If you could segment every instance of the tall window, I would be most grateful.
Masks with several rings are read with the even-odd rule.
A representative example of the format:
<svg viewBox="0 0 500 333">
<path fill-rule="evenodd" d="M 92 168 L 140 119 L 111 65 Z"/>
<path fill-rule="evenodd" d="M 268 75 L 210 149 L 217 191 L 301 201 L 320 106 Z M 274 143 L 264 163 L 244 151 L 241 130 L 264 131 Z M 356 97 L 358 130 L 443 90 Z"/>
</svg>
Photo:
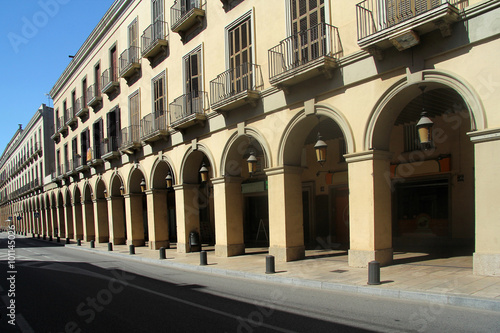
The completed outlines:
<svg viewBox="0 0 500 333">
<path fill-rule="evenodd" d="M 90 159 L 88 159 L 88 153 L 90 146 L 90 137 L 88 129 L 85 129 L 81 134 L 81 141 L 80 139 L 81 145 L 82 165 L 86 163 L 88 161 L 90 161 Z"/>
<path fill-rule="evenodd" d="M 393 25 L 422 13 L 441 4 L 441 0 L 388 0 L 386 4 L 387 16 L 387 21 L 389 26 Z"/>
<path fill-rule="evenodd" d="M 139 126 L 140 122 L 140 109 L 139 96 L 139 92 L 134 93 L 129 99 L 130 123 L 131 126 Z"/>
<path fill-rule="evenodd" d="M 85 77 L 82 81 L 82 95 L 83 103 L 82 107 L 87 107 L 87 80 Z"/>
<path fill-rule="evenodd" d="M 229 31 L 229 53 L 230 67 L 232 75 L 231 77 L 232 89 L 235 92 L 240 92 L 247 89 L 252 86 L 251 77 L 252 79 L 252 70 L 251 66 L 252 62 L 252 47 L 251 24 L 250 17 Z"/>
<path fill-rule="evenodd" d="M 95 96 L 99 96 L 100 94 L 100 79 L 101 75 L 100 64 L 97 64 L 94 68 L 94 75 L 95 81 L 94 79 L 95 84 L 95 88 L 94 92 Z"/>
<path fill-rule="evenodd" d="M 153 84 L 153 89 L 154 109 L 155 117 L 157 117 L 164 114 L 165 108 L 165 78 L 164 74 L 163 74 L 153 79 L 153 80 L 152 86 Z"/>
<path fill-rule="evenodd" d="M 161 37 L 166 33 L 164 32 L 163 31 L 163 26 L 162 22 L 164 21 L 164 1 L 162 0 L 152 0 L 151 6 L 152 8 L 152 12 L 153 34 L 153 39 L 163 38 Z"/>
<path fill-rule="evenodd" d="M 193 97 L 197 97 L 199 92 L 202 78 L 201 63 L 201 51 L 199 50 L 188 55 L 184 59 L 184 65 L 186 82 L 185 83 L 185 89 L 186 93 L 190 93 Z"/>
<path fill-rule="evenodd" d="M 137 19 L 135 19 L 128 27 L 128 35 L 129 47 L 137 47 L 139 46 L 138 33 L 137 23 Z"/>
<path fill-rule="evenodd" d="M 118 74 L 117 63 L 118 65 L 117 51 L 116 46 L 113 46 L 111 50 L 110 51 L 110 81 L 118 81 Z"/>
</svg>

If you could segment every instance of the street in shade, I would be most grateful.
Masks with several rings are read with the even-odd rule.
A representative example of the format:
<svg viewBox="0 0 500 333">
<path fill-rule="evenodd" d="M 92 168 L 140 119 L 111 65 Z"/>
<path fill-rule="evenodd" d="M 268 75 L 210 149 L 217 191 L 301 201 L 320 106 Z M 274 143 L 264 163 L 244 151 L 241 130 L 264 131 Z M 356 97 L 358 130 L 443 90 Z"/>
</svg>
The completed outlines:
<svg viewBox="0 0 500 333">
<path fill-rule="evenodd" d="M 8 234 L 4 232 L 0 234 L 0 316 L 0 332 L 246 332 L 461 332 L 490 332 L 499 331 L 500 313 L 419 302 L 388 299 L 279 284 L 177 269 L 169 267 L 75 250 L 54 242 L 21 237 L 15 238 L 15 261 L 9 251 Z"/>
</svg>

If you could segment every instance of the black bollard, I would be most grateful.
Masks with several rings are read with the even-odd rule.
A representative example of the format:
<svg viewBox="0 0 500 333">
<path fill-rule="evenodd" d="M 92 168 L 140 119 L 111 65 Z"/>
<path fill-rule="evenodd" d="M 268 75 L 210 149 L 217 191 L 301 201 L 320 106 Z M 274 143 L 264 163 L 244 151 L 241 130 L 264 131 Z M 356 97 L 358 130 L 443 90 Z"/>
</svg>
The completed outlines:
<svg viewBox="0 0 500 333">
<path fill-rule="evenodd" d="M 380 285 L 380 263 L 377 261 L 370 261 L 368 267 L 368 285 Z"/>
<path fill-rule="evenodd" d="M 60 243 L 60 238 L 61 237 L 57 236 L 57 243 Z"/>
<path fill-rule="evenodd" d="M 161 247 L 159 250 L 159 253 L 160 259 L 166 259 L 166 251 L 165 247 Z"/>
<path fill-rule="evenodd" d="M 70 239 L 68 238 L 66 238 L 66 242 L 64 243 L 69 244 L 70 244 Z"/>
<path fill-rule="evenodd" d="M 81 246 L 81 239 L 77 239 L 77 246 Z"/>
<path fill-rule="evenodd" d="M 49 236 L 49 241 L 50 241 L 54 240 L 52 239 L 52 235 Z"/>
<path fill-rule="evenodd" d="M 43 240 L 46 240 L 46 235 L 44 233 L 43 237 Z"/>
<path fill-rule="evenodd" d="M 207 252 L 205 251 L 201 251 L 200 254 L 200 266 L 204 266 L 207 265 Z"/>
<path fill-rule="evenodd" d="M 39 233 L 37 238 L 40 239 L 41 237 Z"/>
<path fill-rule="evenodd" d="M 129 244 L 129 253 L 130 255 L 134 255 L 135 253 L 135 247 L 132 243 L 130 246 Z"/>
<path fill-rule="evenodd" d="M 266 274 L 274 274 L 275 272 L 275 257 L 271 255 L 267 255 L 266 258 Z"/>
<path fill-rule="evenodd" d="M 95 242 L 96 241 L 92 240 L 90 242 L 90 248 L 95 248 Z"/>
<path fill-rule="evenodd" d="M 112 242 L 108 242 L 108 251 L 113 251 L 113 246 Z"/>
</svg>

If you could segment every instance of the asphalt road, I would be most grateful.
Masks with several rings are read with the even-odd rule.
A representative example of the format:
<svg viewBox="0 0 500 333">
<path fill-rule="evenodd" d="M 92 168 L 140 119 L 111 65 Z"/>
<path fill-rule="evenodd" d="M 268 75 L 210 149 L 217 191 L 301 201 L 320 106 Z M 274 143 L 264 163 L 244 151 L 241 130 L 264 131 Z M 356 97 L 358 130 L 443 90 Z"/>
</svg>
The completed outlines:
<svg viewBox="0 0 500 333">
<path fill-rule="evenodd" d="M 433 303 L 397 300 L 338 292 L 333 292 L 188 271 L 71 249 L 54 243 L 26 238 L 11 239 L 11 254 L 9 259 L 8 236 L 5 232 L 0 234 L 0 332 L 222 332 L 418 332 L 500 332 L 500 313 L 448 306 Z"/>
</svg>

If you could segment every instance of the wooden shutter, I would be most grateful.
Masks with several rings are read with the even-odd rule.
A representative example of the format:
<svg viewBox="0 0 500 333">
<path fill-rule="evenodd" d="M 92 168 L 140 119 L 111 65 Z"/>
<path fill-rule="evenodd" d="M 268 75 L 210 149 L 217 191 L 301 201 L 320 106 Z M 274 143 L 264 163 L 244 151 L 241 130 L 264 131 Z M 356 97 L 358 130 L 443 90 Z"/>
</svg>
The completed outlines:
<svg viewBox="0 0 500 333">
<path fill-rule="evenodd" d="M 249 18 L 233 29 L 229 31 L 230 60 L 231 76 L 232 91 L 237 93 L 252 88 L 252 70 L 251 66 L 252 62 L 252 47 L 251 24 L 250 18 Z"/>
</svg>

